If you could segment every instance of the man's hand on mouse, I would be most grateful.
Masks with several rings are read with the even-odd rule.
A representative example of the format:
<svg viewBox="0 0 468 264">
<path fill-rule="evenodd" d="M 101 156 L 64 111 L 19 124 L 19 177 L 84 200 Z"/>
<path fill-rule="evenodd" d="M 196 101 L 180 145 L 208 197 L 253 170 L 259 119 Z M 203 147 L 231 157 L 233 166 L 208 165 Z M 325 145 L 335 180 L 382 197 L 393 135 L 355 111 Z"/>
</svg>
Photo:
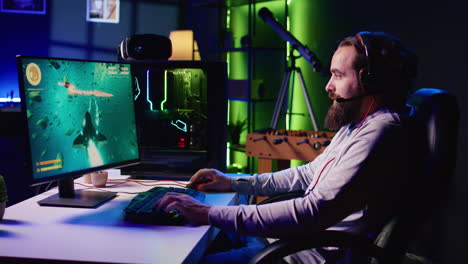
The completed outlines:
<svg viewBox="0 0 468 264">
<path fill-rule="evenodd" d="M 167 213 L 172 210 L 176 210 L 182 214 L 182 216 L 192 224 L 199 225 L 208 225 L 208 213 L 211 207 L 205 204 L 204 204 L 188 195 L 184 194 L 176 193 L 166 193 L 160 200 L 153 205 L 153 209 L 156 211 L 164 210 Z"/>
<path fill-rule="evenodd" d="M 190 180 L 190 184 L 200 191 L 210 191 L 225 192 L 229 192 L 233 191 L 232 187 L 231 178 L 227 176 L 223 173 L 215 169 L 201 169 L 192 176 Z M 204 183 L 199 185 L 198 183 Z"/>
</svg>

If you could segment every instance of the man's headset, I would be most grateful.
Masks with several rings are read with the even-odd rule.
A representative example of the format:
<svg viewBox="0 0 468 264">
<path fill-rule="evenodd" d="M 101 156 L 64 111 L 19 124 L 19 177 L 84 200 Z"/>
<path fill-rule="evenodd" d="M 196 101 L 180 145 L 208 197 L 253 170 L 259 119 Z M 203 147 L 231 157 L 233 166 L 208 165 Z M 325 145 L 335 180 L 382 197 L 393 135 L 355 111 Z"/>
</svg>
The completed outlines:
<svg viewBox="0 0 468 264">
<path fill-rule="evenodd" d="M 417 58 L 414 51 L 404 46 L 402 42 L 395 37 L 383 32 L 375 32 L 363 31 L 356 34 L 355 36 L 358 41 L 363 47 L 366 59 L 366 65 L 359 73 L 359 79 L 361 86 L 365 89 L 364 93 L 358 96 L 350 98 L 339 98 L 335 100 L 338 102 L 344 102 L 357 100 L 364 97 L 378 93 L 382 93 L 391 92 L 388 86 L 392 83 L 398 83 L 395 81 L 409 80 L 417 76 Z M 396 89 L 403 89 L 399 87 L 393 87 Z"/>
</svg>

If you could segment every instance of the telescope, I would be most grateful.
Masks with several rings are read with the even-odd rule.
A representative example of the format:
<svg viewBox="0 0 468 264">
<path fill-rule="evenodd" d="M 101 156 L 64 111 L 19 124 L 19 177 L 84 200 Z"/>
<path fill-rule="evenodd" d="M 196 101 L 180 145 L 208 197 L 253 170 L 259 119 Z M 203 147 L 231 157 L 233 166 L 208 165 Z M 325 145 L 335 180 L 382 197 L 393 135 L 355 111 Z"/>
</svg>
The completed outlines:
<svg viewBox="0 0 468 264">
<path fill-rule="evenodd" d="M 298 51 L 312 66 L 315 72 L 320 72 L 324 77 L 329 75 L 328 69 L 324 69 L 321 63 L 314 53 L 307 48 L 307 47 L 302 44 L 289 32 L 275 19 L 272 13 L 268 8 L 265 7 L 260 9 L 258 15 L 276 31 L 282 37 L 288 42 L 290 43 L 292 47 Z"/>
</svg>

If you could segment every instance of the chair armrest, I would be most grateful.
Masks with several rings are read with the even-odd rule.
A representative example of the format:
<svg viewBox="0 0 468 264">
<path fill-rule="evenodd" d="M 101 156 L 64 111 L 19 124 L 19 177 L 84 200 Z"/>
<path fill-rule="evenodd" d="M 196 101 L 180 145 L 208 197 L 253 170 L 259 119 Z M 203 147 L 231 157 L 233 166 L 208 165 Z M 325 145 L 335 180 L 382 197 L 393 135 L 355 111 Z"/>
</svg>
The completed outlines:
<svg viewBox="0 0 468 264">
<path fill-rule="evenodd" d="M 332 230 L 312 233 L 306 237 L 294 238 L 290 240 L 284 239 L 277 240 L 267 246 L 250 260 L 249 264 L 262 264 L 279 262 L 285 257 L 294 253 L 309 249 L 327 247 L 336 247 L 353 249 L 353 251 L 358 252 L 359 256 L 373 257 L 379 260 L 379 263 L 399 263 L 397 259 L 401 259 L 400 255 L 392 253 L 376 245 L 372 239 L 361 235 L 357 235 L 341 231 L 330 231 Z M 297 191 L 273 196 L 259 203 L 259 205 L 277 202 L 304 196 L 304 191 Z"/>
<path fill-rule="evenodd" d="M 249 264 L 273 263 L 289 255 L 306 249 L 326 247 L 332 246 L 330 247 L 350 248 L 355 249 L 365 255 L 375 257 L 380 260 L 388 260 L 390 256 L 385 250 L 375 245 L 371 239 L 361 236 L 339 231 L 323 231 L 310 234 L 306 238 L 290 240 L 281 239 L 267 246 L 250 260 Z"/>
</svg>

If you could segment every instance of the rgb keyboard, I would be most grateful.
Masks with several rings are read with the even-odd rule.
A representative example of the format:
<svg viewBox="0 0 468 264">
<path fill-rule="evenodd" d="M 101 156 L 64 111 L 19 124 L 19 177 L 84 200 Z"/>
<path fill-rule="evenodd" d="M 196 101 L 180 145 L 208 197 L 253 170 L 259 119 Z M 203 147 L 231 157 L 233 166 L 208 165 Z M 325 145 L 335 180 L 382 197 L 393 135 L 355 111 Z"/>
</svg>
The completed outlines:
<svg viewBox="0 0 468 264">
<path fill-rule="evenodd" d="M 169 187 L 154 187 L 147 191 L 140 193 L 132 199 L 129 205 L 124 210 L 124 219 L 133 223 L 142 224 L 174 225 L 183 225 L 188 224 L 186 220 L 180 213 L 173 211 L 167 213 L 162 210 L 157 212 L 153 211 L 153 205 L 167 193 L 170 192 L 186 194 L 202 202 L 205 200 L 205 194 L 193 189 L 189 189 Z"/>
</svg>

